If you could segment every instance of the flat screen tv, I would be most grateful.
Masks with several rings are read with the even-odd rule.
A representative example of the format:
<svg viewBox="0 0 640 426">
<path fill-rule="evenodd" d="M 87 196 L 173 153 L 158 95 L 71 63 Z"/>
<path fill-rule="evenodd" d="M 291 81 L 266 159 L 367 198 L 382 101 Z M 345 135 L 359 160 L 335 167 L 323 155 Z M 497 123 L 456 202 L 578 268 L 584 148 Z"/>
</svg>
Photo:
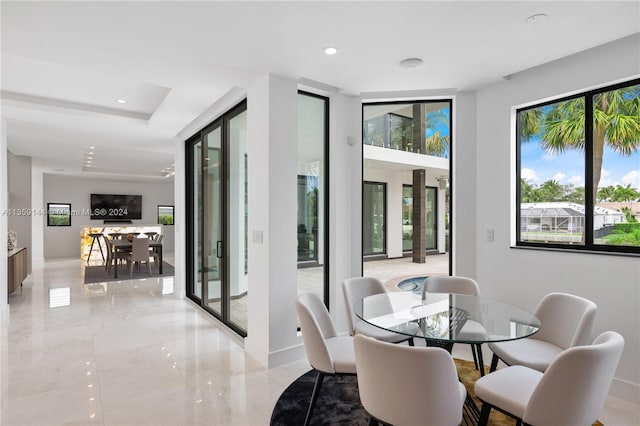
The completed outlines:
<svg viewBox="0 0 640 426">
<path fill-rule="evenodd" d="M 100 219 L 112 221 L 125 221 L 142 218 L 142 195 L 125 195 L 103 194 L 91 194 L 91 219 Z"/>
</svg>

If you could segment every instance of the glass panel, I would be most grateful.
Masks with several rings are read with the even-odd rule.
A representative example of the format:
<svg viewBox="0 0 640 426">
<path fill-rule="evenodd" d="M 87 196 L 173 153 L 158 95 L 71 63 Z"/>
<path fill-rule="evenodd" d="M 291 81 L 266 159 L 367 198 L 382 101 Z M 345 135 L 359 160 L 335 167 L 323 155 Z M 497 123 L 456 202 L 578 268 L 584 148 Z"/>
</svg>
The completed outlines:
<svg viewBox="0 0 640 426">
<path fill-rule="evenodd" d="M 594 233 L 594 244 L 604 244 L 622 246 L 640 246 L 640 135 L 638 101 L 640 97 L 640 84 L 610 91 L 594 95 L 594 137 L 593 184 L 595 205 L 593 221 Z"/>
<path fill-rule="evenodd" d="M 386 188 L 386 184 L 365 182 L 363 188 L 363 255 L 385 254 L 385 243 L 385 208 Z"/>
<path fill-rule="evenodd" d="M 247 144 L 246 135 L 246 119 L 247 115 L 245 111 L 229 120 L 228 128 L 229 134 L 229 196 L 229 237 L 228 242 L 230 250 L 229 265 L 229 320 L 243 330 L 247 330 L 247 312 L 248 278 L 246 267 L 247 221 L 247 203 L 246 196 L 247 186 L 246 159 Z"/>
<path fill-rule="evenodd" d="M 204 172 L 204 229 L 205 238 L 204 245 L 205 281 L 207 285 L 207 304 L 216 314 L 221 315 L 221 294 L 222 264 L 221 260 L 224 248 L 222 244 L 223 237 L 221 225 L 222 213 L 222 186 L 221 173 L 222 169 L 221 160 L 221 130 L 219 126 L 205 136 L 206 146 L 206 156 L 203 163 Z"/>
<path fill-rule="evenodd" d="M 450 149 L 450 102 L 424 102 L 422 103 L 398 103 L 365 105 L 363 109 L 363 120 L 364 144 L 440 157 L 448 158 Z"/>
<path fill-rule="evenodd" d="M 413 248 L 412 242 L 413 230 L 413 190 L 411 185 L 403 185 L 402 206 L 402 230 L 403 252 L 411 252 Z"/>
<path fill-rule="evenodd" d="M 194 202 L 193 211 L 193 238 L 192 242 L 193 246 L 194 262 L 194 269 L 193 274 L 194 280 L 193 291 L 193 295 L 202 300 L 202 275 L 203 271 L 202 264 L 202 249 L 203 245 L 202 230 L 203 205 L 201 188 L 202 176 L 202 156 L 201 154 L 202 144 L 199 140 L 193 147 L 193 162 L 192 166 L 193 174 L 193 198 Z"/>
<path fill-rule="evenodd" d="M 436 249 L 437 233 L 437 215 L 436 206 L 437 188 L 432 187 L 428 187 L 424 189 L 426 194 L 425 199 L 425 221 L 426 225 L 425 229 L 426 243 L 426 250 Z"/>
<path fill-rule="evenodd" d="M 297 259 L 298 263 L 297 286 L 299 293 L 310 291 L 316 293 L 324 300 L 325 279 L 324 254 L 326 242 L 324 240 L 326 221 L 325 214 L 326 192 L 325 188 L 326 176 L 326 163 L 325 152 L 328 136 L 326 132 L 327 126 L 327 119 L 328 99 L 301 93 L 298 97 L 298 151 L 297 174 L 297 221 L 295 225 L 298 238 L 298 249 Z"/>
<path fill-rule="evenodd" d="M 158 224 L 167 225 L 174 225 L 174 206 L 166 206 L 158 205 Z"/>
<path fill-rule="evenodd" d="M 318 202 L 318 180 L 317 176 L 298 176 L 298 226 L 297 230 L 298 240 L 298 262 L 305 261 L 317 261 L 317 247 L 315 243 L 317 236 Z"/>
<path fill-rule="evenodd" d="M 584 98 L 577 98 L 518 112 L 518 126 L 520 149 L 520 174 L 521 178 L 520 229 L 521 241 L 540 242 L 562 244 L 584 244 L 584 187 L 585 183 L 584 140 Z"/>
<path fill-rule="evenodd" d="M 429 250 L 437 249 L 437 188 L 433 187 L 425 187 L 425 225 L 426 249 Z M 403 223 L 402 230 L 403 252 L 412 252 L 413 248 L 413 193 L 413 189 L 412 185 L 403 185 L 403 192 L 402 219 Z"/>
<path fill-rule="evenodd" d="M 372 194 L 363 193 L 363 255 L 383 252 L 390 258 L 406 257 L 403 261 L 369 258 L 363 264 L 363 275 L 376 277 L 388 282 L 390 275 L 386 272 L 393 264 L 393 276 L 411 275 L 448 274 L 450 270 L 448 238 L 449 210 L 449 190 L 444 188 L 427 189 L 425 202 L 420 201 L 420 210 L 425 209 L 425 224 L 413 223 L 413 214 L 421 213 L 413 203 L 414 199 L 412 191 L 414 171 L 423 169 L 425 173 L 425 186 L 432 188 L 450 180 L 451 128 L 452 120 L 450 99 L 363 104 L 362 108 L 363 126 L 363 151 L 363 182 L 375 182 L 385 185 L 385 202 L 389 204 L 385 209 L 389 219 L 384 234 L 378 234 L 366 196 L 371 198 Z M 442 256 L 430 256 L 424 267 L 414 264 L 419 262 L 417 255 L 415 262 L 407 256 L 413 252 L 413 233 L 419 224 L 426 237 L 425 250 L 442 252 Z M 403 152 L 389 152 L 390 149 Z"/>
</svg>

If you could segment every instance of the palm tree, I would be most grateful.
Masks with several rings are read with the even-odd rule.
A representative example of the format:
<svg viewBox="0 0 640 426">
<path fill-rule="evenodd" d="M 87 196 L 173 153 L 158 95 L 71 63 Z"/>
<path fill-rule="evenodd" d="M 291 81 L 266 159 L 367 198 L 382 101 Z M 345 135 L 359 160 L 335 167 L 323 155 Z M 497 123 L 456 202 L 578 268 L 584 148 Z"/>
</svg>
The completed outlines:
<svg viewBox="0 0 640 426">
<path fill-rule="evenodd" d="M 597 193 L 597 200 L 602 202 L 605 201 L 612 201 L 614 196 L 615 188 L 612 186 L 607 186 L 600 188 Z"/>
<path fill-rule="evenodd" d="M 450 143 L 449 128 L 449 119 L 448 108 L 442 109 L 427 114 L 425 118 L 426 122 L 427 136 L 425 134 L 425 142 L 426 150 L 425 154 L 441 157 L 447 157 L 449 150 Z M 446 134 L 441 133 L 440 128 L 446 129 Z"/>
<path fill-rule="evenodd" d="M 633 189 L 629 183 L 627 186 L 617 185 L 614 190 L 613 199 L 619 202 L 627 202 L 631 204 L 632 201 L 638 198 L 639 194 L 634 188 Z"/>
<path fill-rule="evenodd" d="M 538 187 L 537 190 L 541 201 L 548 202 L 561 201 L 563 197 L 564 193 L 564 187 L 558 181 L 554 180 L 548 180 Z"/>
<path fill-rule="evenodd" d="M 521 177 L 521 202 L 526 203 L 532 203 L 541 201 L 537 189 L 535 185 L 531 184 L 525 179 Z"/>
<path fill-rule="evenodd" d="M 593 175 L 592 186 L 593 194 L 597 195 L 601 174 L 605 143 L 612 150 L 620 155 L 631 156 L 640 148 L 640 84 L 597 94 L 593 98 Z M 551 154 L 560 154 L 569 149 L 583 151 L 585 147 L 585 98 L 581 97 L 526 111 L 520 114 L 521 139 L 525 142 L 540 134 L 542 147 Z"/>
</svg>

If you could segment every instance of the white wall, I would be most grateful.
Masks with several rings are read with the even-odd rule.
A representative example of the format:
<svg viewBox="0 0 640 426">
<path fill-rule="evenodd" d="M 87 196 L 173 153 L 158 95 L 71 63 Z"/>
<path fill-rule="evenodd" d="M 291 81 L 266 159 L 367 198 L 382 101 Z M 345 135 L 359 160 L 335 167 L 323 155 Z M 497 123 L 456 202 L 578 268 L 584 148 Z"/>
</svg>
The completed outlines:
<svg viewBox="0 0 640 426">
<path fill-rule="evenodd" d="M 615 395 L 638 402 L 640 394 L 640 260 L 636 257 L 515 249 L 510 247 L 513 226 L 514 152 L 512 110 L 515 106 L 586 89 L 635 76 L 640 75 L 640 34 L 630 37 L 546 64 L 514 75 L 510 80 L 477 92 L 477 161 L 476 201 L 478 234 L 476 239 L 477 279 L 485 296 L 501 298 L 532 310 L 545 294 L 555 291 L 573 293 L 593 300 L 598 306 L 593 337 L 606 330 L 616 330 L 624 336 L 626 343 L 611 392 Z M 486 241 L 483 237 L 487 229 L 495 229 L 495 241 Z M 459 170 L 458 177 L 473 179 L 472 171 Z"/>
<path fill-rule="evenodd" d="M 81 178 L 50 174 L 44 174 L 42 207 L 46 208 L 47 203 L 71 203 L 72 210 L 90 209 L 90 193 L 115 194 L 127 194 L 142 195 L 142 219 L 133 221 L 133 225 L 157 224 L 157 205 L 174 205 L 174 182 L 128 182 Z M 69 257 L 80 258 L 81 228 L 88 226 L 103 226 L 103 220 L 91 220 L 89 215 L 72 216 L 72 225 L 68 227 L 46 227 L 46 215 L 39 218 L 42 222 L 43 229 L 43 248 L 44 258 L 54 258 Z M 174 226 L 163 226 L 164 237 L 163 242 L 164 250 L 168 253 L 174 252 Z"/>
<path fill-rule="evenodd" d="M 5 121 L 1 119 L 0 124 L 0 217 L 0 278 L 0 307 L 0 324 L 4 324 L 6 317 L 9 311 L 8 298 L 8 288 L 7 279 L 8 275 L 7 262 L 7 241 L 8 223 L 6 214 L 2 214 L 8 207 L 8 199 L 7 194 L 8 190 L 7 179 L 7 157 L 8 153 L 7 148 L 7 129 Z M 1 361 L 5 362 L 4 357 Z"/>
<path fill-rule="evenodd" d="M 9 152 L 8 157 L 8 205 L 10 209 L 14 209 L 27 210 L 31 209 L 31 157 L 17 156 Z M 18 247 L 27 247 L 28 267 L 28 273 L 31 273 L 32 268 L 31 261 L 32 253 L 31 242 L 32 238 L 31 219 L 30 215 L 17 216 L 19 215 L 10 215 L 8 218 L 8 228 L 17 232 Z"/>
<path fill-rule="evenodd" d="M 474 243 L 477 237 L 476 224 L 476 142 L 477 138 L 476 117 L 476 92 L 458 92 L 454 98 L 453 109 L 454 143 L 452 149 L 454 161 L 450 184 L 452 188 L 452 225 L 451 229 L 453 244 L 453 275 L 476 277 L 476 247 Z"/>
</svg>

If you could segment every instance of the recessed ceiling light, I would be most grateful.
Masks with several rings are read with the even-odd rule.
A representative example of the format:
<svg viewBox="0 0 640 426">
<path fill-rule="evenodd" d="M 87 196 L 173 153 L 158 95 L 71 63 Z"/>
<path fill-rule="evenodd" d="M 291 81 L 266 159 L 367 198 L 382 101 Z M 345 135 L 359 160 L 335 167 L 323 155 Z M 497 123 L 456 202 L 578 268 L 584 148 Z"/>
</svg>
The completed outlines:
<svg viewBox="0 0 640 426">
<path fill-rule="evenodd" d="M 535 14 L 526 18 L 525 22 L 528 24 L 541 24 L 545 22 L 548 18 L 548 15 L 544 13 L 538 13 L 540 14 Z"/>
<path fill-rule="evenodd" d="M 328 55 L 333 55 L 337 53 L 337 48 L 333 47 L 328 47 L 323 51 Z"/>
<path fill-rule="evenodd" d="M 123 99 L 116 99 L 116 102 L 121 104 L 125 104 L 127 101 Z"/>
<path fill-rule="evenodd" d="M 91 150 L 95 149 L 95 146 L 90 146 L 89 149 Z"/>
<path fill-rule="evenodd" d="M 423 63 L 423 60 L 422 60 L 418 58 L 408 58 L 404 60 L 402 60 L 399 64 L 400 66 L 407 69 L 413 69 L 419 66 Z"/>
</svg>

